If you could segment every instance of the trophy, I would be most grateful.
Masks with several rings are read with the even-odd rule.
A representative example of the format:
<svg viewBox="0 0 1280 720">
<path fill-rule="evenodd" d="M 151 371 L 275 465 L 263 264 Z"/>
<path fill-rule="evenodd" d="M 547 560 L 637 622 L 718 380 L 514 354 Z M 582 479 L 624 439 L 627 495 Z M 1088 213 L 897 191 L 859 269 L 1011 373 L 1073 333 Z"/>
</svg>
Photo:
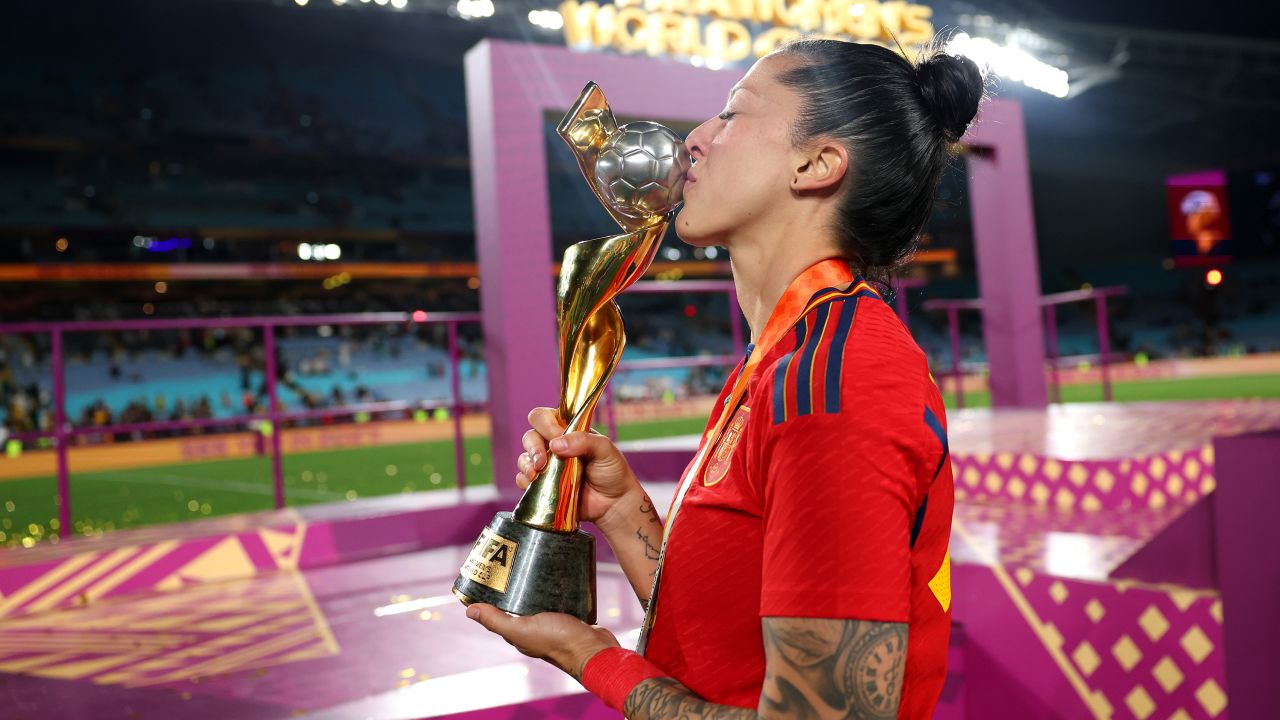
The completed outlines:
<svg viewBox="0 0 1280 720">
<path fill-rule="evenodd" d="M 561 389 L 558 413 L 568 432 L 589 430 L 592 413 L 623 352 L 625 340 L 623 320 L 614 298 L 646 273 L 680 202 L 690 158 L 679 135 L 657 123 L 642 121 L 619 126 L 600 88 L 590 81 L 556 130 L 575 154 L 580 170 L 601 203 L 625 233 L 576 243 L 565 251 L 557 287 L 557 318 Z M 482 601 L 519 616 L 548 611 L 568 613 L 592 624 L 596 623 L 594 537 L 578 527 L 578 502 L 584 464 L 579 457 L 562 459 L 552 454 L 546 467 L 527 489 L 513 512 L 499 512 L 480 535 L 464 563 L 452 590 L 465 605 Z"/>
</svg>

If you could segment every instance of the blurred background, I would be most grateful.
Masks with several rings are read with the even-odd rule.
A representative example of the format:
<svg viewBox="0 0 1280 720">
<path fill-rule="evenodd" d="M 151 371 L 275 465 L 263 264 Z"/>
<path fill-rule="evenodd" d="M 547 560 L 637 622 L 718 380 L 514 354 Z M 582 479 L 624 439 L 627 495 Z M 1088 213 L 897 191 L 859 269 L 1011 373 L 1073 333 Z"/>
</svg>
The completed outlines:
<svg viewBox="0 0 1280 720">
<path fill-rule="evenodd" d="M 322 315 L 361 312 L 476 312 L 479 306 L 462 55 L 486 36 L 564 46 L 566 31 L 554 7 L 537 3 L 197 0 L 180 3 L 122 0 L 110 3 L 23 3 L 6 22 L 0 108 L 0 322 Z M 1090 2 L 1006 2 L 933 4 L 933 27 L 987 39 L 1025 63 L 993 76 L 993 94 L 1023 103 L 1043 290 L 1047 293 L 1119 284 L 1129 289 L 1108 306 L 1111 358 L 1131 370 L 1115 388 L 1116 400 L 1280 396 L 1280 138 L 1280 55 L 1270 9 L 1249 5 L 1216 15 L 1154 3 Z M 226 419 L 262 412 L 265 393 L 260 328 L 136 328 L 66 335 L 66 417 L 76 429 L 186 419 Z M 444 325 L 386 323 L 286 328 L 276 342 L 281 405 L 289 412 L 395 400 L 412 406 L 386 412 L 310 417 L 292 426 L 400 420 L 426 409 L 434 423 L 451 404 Z M 81 505 L 84 531 L 244 510 L 271 499 L 192 483 L 269 480 L 265 457 L 153 466 L 140 473 L 85 475 L 113 490 Z M 919 259 L 901 274 L 926 284 L 904 291 L 912 332 L 941 375 L 952 365 L 945 313 L 922 310 L 925 299 L 977 296 L 964 170 L 960 165 L 945 182 Z M 731 347 L 730 311 L 722 294 L 625 296 L 630 358 L 723 354 Z M 308 491 L 290 501 L 305 502 L 453 485 L 452 450 L 443 443 L 439 462 L 403 461 L 403 473 L 372 472 L 362 454 L 396 453 L 396 448 L 343 451 L 340 470 L 287 451 L 286 481 Z M 48 446 L 23 434 L 51 430 L 53 397 L 49 333 L 0 334 L 0 422 L 17 441 L 9 455 Z M 560 152 L 549 119 L 547 143 L 555 249 L 611 230 L 568 153 Z M 1084 371 L 1098 363 L 1093 305 L 1080 302 L 1057 313 L 1064 401 L 1102 400 L 1101 389 Z M 718 392 L 725 367 L 620 372 L 613 386 L 620 401 L 676 402 Z M 8 481 L 2 542 L 14 545 L 49 534 L 55 492 L 49 476 Z M 1171 175 L 1218 170 L 1224 182 L 1207 191 L 1223 242 L 1197 252 L 1168 183 Z M 653 271 L 668 278 L 727 278 L 726 257 L 687 248 L 670 233 Z M 462 403 L 481 409 L 488 396 L 480 324 L 458 324 Z M 960 316 L 960 364 L 980 379 L 985 359 L 978 317 Z M 81 448 L 190 434 L 181 428 L 79 434 L 71 464 Z M 1026 85 L 1030 71 L 1064 70 L 1071 81 L 1062 97 Z M 481 424 L 476 422 L 474 483 L 491 479 Z M 662 432 L 698 431 L 701 408 L 692 404 L 687 423 L 663 423 Z M 201 427 L 202 436 L 246 430 L 245 422 Z M 979 380 L 966 405 L 987 402 Z M 1256 356 L 1237 367 L 1214 359 Z M 667 57 L 664 61 L 704 63 L 702 57 Z M 145 443 L 124 452 L 141 462 Z"/>
<path fill-rule="evenodd" d="M 0 500 L 0 545 L 27 550 L 128 529 L 251 512 L 486 486 L 510 474 L 489 446 L 488 387 L 462 55 L 481 40 L 495 38 L 592 52 L 651 55 L 656 63 L 741 73 L 777 27 L 803 28 L 809 3 L 793 3 L 789 22 L 740 22 L 755 46 L 743 58 L 716 46 L 708 26 L 715 2 L 618 2 L 618 11 L 700 17 L 699 45 L 642 46 L 601 30 L 613 16 L 594 3 L 505 0 L 118 0 L 10 4 L 0 34 Z M 1056 403 L 1280 399 L 1280 10 L 1261 2 L 1213 8 L 1150 1 L 942 0 L 929 4 L 827 3 L 854 18 L 881 18 L 866 40 L 942 32 L 955 49 L 989 67 L 992 96 L 1020 103 L 1024 115 L 1041 291 L 1048 294 L 1113 288 L 1101 306 L 1092 294 L 1055 306 L 1048 401 Z M 635 293 L 621 298 L 630 344 L 597 425 L 624 441 L 700 433 L 712 400 L 741 350 L 743 327 L 727 283 L 712 291 Z M 927 356 L 953 410 L 991 405 L 981 319 L 975 312 L 948 317 L 944 301 L 979 298 L 966 172 L 960 161 L 945 179 L 918 258 L 894 277 L 892 300 Z M 554 258 L 573 242 L 615 232 L 557 137 L 550 114 L 544 123 Z M 670 232 L 648 279 L 725 281 L 730 273 L 723 250 L 687 248 Z M 61 513 L 59 474 L 73 510 Z"/>
</svg>

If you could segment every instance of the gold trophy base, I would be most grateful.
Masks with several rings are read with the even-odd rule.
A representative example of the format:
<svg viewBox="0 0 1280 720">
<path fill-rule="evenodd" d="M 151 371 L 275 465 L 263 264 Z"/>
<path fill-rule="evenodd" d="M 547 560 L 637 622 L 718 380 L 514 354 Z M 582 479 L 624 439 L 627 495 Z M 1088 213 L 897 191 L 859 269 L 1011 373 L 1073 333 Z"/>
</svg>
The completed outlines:
<svg viewBox="0 0 1280 720">
<path fill-rule="evenodd" d="M 519 615 L 530 615 L 542 612 L 559 612 L 572 615 L 590 624 L 596 623 L 594 536 L 580 529 L 563 533 L 538 528 L 515 521 L 512 512 L 499 512 L 484 530 L 469 554 L 451 591 L 466 605 L 476 602 L 491 604 L 507 612 Z"/>
</svg>

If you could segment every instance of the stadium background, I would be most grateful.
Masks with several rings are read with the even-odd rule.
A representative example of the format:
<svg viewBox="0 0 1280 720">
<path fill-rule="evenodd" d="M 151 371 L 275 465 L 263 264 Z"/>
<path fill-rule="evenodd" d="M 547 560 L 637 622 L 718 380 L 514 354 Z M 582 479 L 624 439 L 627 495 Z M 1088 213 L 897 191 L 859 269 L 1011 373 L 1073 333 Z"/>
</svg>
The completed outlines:
<svg viewBox="0 0 1280 720">
<path fill-rule="evenodd" d="M 482 36 L 562 43 L 559 33 L 534 26 L 514 7 L 482 22 L 451 17 L 446 4 L 394 8 L 214 0 L 178 4 L 129 1 L 62 8 L 28 3 L 9 27 L 0 122 L 0 321 L 288 315 L 378 311 L 476 311 L 478 307 L 461 55 Z M 1130 11 L 1129 21 L 1161 26 L 1168 47 L 1183 41 L 1207 61 L 1190 63 L 1163 47 L 1128 58 L 1121 76 L 1066 101 L 1004 80 L 996 92 L 1024 102 L 1044 292 L 1124 284 L 1130 291 L 1111 306 L 1111 347 L 1133 370 L 1115 388 L 1117 400 L 1280 397 L 1280 243 L 1280 161 L 1274 136 L 1254 131 L 1277 114 L 1270 66 L 1212 46 L 1205 20 Z M 304 503 L 452 486 L 456 476 L 443 424 L 449 391 L 442 326 L 299 327 L 279 340 L 285 409 L 330 407 L 371 400 L 410 400 L 431 413 L 425 423 L 405 411 L 311 421 L 315 424 L 392 421 L 382 431 L 317 433 L 313 444 L 366 446 L 310 453 L 286 441 L 289 502 Z M 67 418 L 78 426 L 234 415 L 262 408 L 261 341 L 249 330 L 78 333 L 68 336 Z M 217 461 L 197 456 L 242 455 L 235 442 L 174 449 L 144 432 L 80 436 L 71 454 L 81 533 L 270 507 L 269 464 L 262 454 Z M 943 188 L 922 258 L 905 273 L 928 284 L 905 291 L 913 332 L 940 376 L 951 365 L 945 315 L 920 309 L 924 299 L 977 295 L 963 175 L 953 171 Z M 1218 286 L 1207 285 L 1204 267 L 1169 269 L 1170 237 L 1162 180 L 1169 174 L 1207 166 L 1231 168 L 1237 257 Z M 729 310 L 721 296 L 623 297 L 632 358 L 722 354 L 730 349 Z M 49 428 L 52 418 L 48 335 L 0 336 L 3 424 L 9 434 Z M 697 432 L 701 397 L 718 389 L 723 368 L 622 373 L 615 384 L 622 399 L 667 402 L 673 422 L 621 422 L 623 438 Z M 24 443 L 23 462 L 0 463 L 5 482 L 4 544 L 47 538 L 57 519 L 52 461 L 37 443 Z M 549 119 L 547 139 L 556 255 L 569 243 L 609 232 L 568 154 L 555 152 Z M 1082 370 L 1096 362 L 1095 320 L 1087 303 L 1060 312 L 1058 336 L 1067 373 L 1063 401 L 1101 400 L 1096 376 Z M 727 277 L 727 262 L 684 247 L 671 235 L 653 272 L 668 277 Z M 487 399 L 480 327 L 460 327 L 464 400 L 479 407 Z M 966 403 L 981 406 L 982 344 L 976 317 L 962 316 L 963 363 L 977 382 Z M 493 479 L 481 408 L 467 431 L 471 483 Z M 1085 28 L 1090 10 L 1053 21 L 1092 39 L 1068 58 L 1080 66 L 1102 57 L 1104 28 Z M 1248 32 L 1246 17 L 1233 15 L 1225 31 Z M 1201 361 L 1253 355 L 1248 364 Z M 233 422 L 212 432 L 248 429 Z"/>
<path fill-rule="evenodd" d="M 5 26 L 0 82 L 0 323 L 334 316 L 381 312 L 384 322 L 278 326 L 270 359 L 259 327 L 66 332 L 63 343 L 73 527 L 60 527 L 55 449 L 53 351 L 49 332 L 0 333 L 1 545 L 31 548 L 67 538 L 274 508 L 271 442 L 281 442 L 286 505 L 324 504 L 506 481 L 510 468 L 489 449 L 485 355 L 480 309 L 462 55 L 484 37 L 564 45 L 541 2 L 435 1 L 392 3 L 271 0 L 122 1 L 15 5 Z M 1046 293 L 1123 286 L 1107 307 L 1108 363 L 1116 401 L 1280 398 L 1280 139 L 1280 52 L 1273 10 L 1250 6 L 1216 14 L 1157 3 L 993 1 L 936 4 L 933 26 L 1009 38 L 1072 75 L 1073 91 L 1063 99 L 999 77 L 993 94 L 1021 102 L 1025 114 L 1042 290 Z M 623 296 L 632 368 L 615 376 L 612 409 L 597 425 L 625 440 L 696 434 L 727 368 L 715 359 L 737 354 L 743 332 L 725 291 Z M 959 357 L 953 357 L 947 317 L 926 302 L 979 296 L 964 173 L 958 168 L 945 179 L 920 257 L 899 275 L 899 306 L 956 408 L 953 366 L 963 369 L 964 407 L 988 406 L 981 327 L 976 313 L 960 314 Z M 1231 251 L 1201 263 L 1181 261 L 1166 180 L 1203 169 L 1223 171 Z M 1062 306 L 1056 316 L 1061 402 L 1103 401 L 1096 308 L 1089 302 Z M 554 257 L 573 241 L 613 232 L 546 118 Z M 691 249 L 669 236 L 650 275 L 654 280 L 727 279 L 724 253 Z M 267 421 L 268 369 L 274 365 L 282 411 L 298 418 Z M 644 367 L 672 357 L 702 357 L 693 367 Z"/>
</svg>

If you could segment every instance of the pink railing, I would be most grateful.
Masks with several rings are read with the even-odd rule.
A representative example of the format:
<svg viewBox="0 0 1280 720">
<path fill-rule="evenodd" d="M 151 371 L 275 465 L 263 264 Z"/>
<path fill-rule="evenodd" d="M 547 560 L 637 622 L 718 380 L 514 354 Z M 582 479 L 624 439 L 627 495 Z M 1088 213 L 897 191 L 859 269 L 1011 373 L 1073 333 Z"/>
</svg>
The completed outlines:
<svg viewBox="0 0 1280 720">
<path fill-rule="evenodd" d="M 1049 352 L 1049 360 L 1052 383 L 1053 402 L 1061 402 L 1061 388 L 1059 378 L 1059 352 L 1056 328 L 1056 306 L 1069 303 L 1091 300 L 1095 303 L 1096 324 L 1098 333 L 1099 363 L 1104 399 L 1109 402 L 1114 398 L 1109 373 L 1110 350 L 1109 329 L 1107 313 L 1107 298 L 1128 293 L 1125 286 L 1110 286 L 1057 293 L 1041 296 L 1040 301 L 1044 314 L 1045 329 Z M 926 310 L 942 310 L 947 314 L 951 356 L 951 367 L 949 375 L 953 382 L 957 407 L 964 408 L 963 374 L 960 363 L 961 349 L 960 342 L 959 311 L 964 310 L 983 310 L 983 300 L 979 299 L 934 299 L 925 302 L 923 306 Z"/>
<path fill-rule="evenodd" d="M 618 364 L 616 372 L 624 372 L 629 370 L 670 369 L 693 367 L 733 367 L 745 352 L 745 345 L 742 328 L 742 315 L 737 301 L 735 285 L 732 280 L 681 280 L 677 281 L 640 281 L 628 288 L 625 293 L 656 294 L 685 293 L 725 293 L 728 299 L 730 331 L 735 354 L 727 355 L 662 358 L 622 361 Z M 611 438 L 617 438 L 616 402 L 610 382 L 605 391 L 605 418 Z"/>
<path fill-rule="evenodd" d="M 102 321 L 0 323 L 0 334 L 48 333 L 51 338 L 54 419 L 52 430 L 11 434 L 10 438 L 24 442 L 52 438 L 56 454 L 60 533 L 71 532 L 71 492 L 69 478 L 68 449 L 70 438 L 103 434 L 244 427 L 267 421 L 275 431 L 281 422 L 406 411 L 417 408 L 418 404 L 404 401 L 377 402 L 313 410 L 283 412 L 278 398 L 275 347 L 277 327 L 317 327 L 323 325 L 446 324 L 450 375 L 450 401 L 458 488 L 464 487 L 466 481 L 461 419 L 465 411 L 482 407 L 464 405 L 461 396 L 457 328 L 461 323 L 480 323 L 478 313 L 428 313 L 425 319 L 415 320 L 413 313 L 389 312 L 295 317 L 282 316 Z M 143 330 L 214 329 L 219 328 L 255 328 L 262 329 L 265 379 L 268 407 L 266 414 L 248 414 L 222 418 L 188 419 L 82 427 L 73 427 L 67 422 L 66 405 L 64 336 L 68 333 Z M 746 346 L 734 283 L 730 280 L 695 280 L 691 281 L 641 281 L 629 288 L 628 293 L 726 293 L 731 336 L 735 354 L 622 361 L 618 371 L 694 367 L 734 366 L 741 358 Z M 273 431 L 263 438 L 271 457 L 275 507 L 280 508 L 286 504 L 280 432 Z M 606 389 L 606 419 L 611 435 L 617 436 L 616 408 L 612 390 Z M 897 292 L 896 312 L 906 320 L 905 296 L 900 290 L 919 285 L 919 281 L 895 280 Z"/>
<path fill-rule="evenodd" d="M 264 421 L 270 424 L 269 442 L 276 509 L 285 507 L 280 422 L 306 419 L 347 417 L 368 413 L 405 411 L 417 407 L 414 403 L 399 401 L 369 403 L 326 409 L 284 412 L 278 399 L 275 344 L 277 327 L 316 327 L 324 325 L 378 325 L 393 324 L 418 325 L 445 324 L 450 368 L 450 409 L 453 425 L 457 487 L 465 487 L 465 463 L 462 432 L 462 415 L 466 409 L 461 396 L 457 328 L 461 323 L 479 323 L 478 313 L 429 313 L 423 318 L 412 313 L 386 312 L 292 317 L 283 316 L 100 321 L 0 323 L 0 334 L 49 333 L 53 379 L 53 425 L 52 430 L 14 434 L 12 438 L 23 442 L 51 437 L 56 451 L 60 536 L 71 533 L 71 497 L 68 462 L 68 440 L 74 436 L 124 432 L 148 432 L 219 427 L 251 426 Z M 66 418 L 66 405 L 64 335 L 68 333 L 146 330 L 213 329 L 217 328 L 260 328 L 263 336 L 264 370 L 268 407 L 266 414 L 249 414 L 225 418 L 189 419 L 72 428 Z"/>
</svg>

